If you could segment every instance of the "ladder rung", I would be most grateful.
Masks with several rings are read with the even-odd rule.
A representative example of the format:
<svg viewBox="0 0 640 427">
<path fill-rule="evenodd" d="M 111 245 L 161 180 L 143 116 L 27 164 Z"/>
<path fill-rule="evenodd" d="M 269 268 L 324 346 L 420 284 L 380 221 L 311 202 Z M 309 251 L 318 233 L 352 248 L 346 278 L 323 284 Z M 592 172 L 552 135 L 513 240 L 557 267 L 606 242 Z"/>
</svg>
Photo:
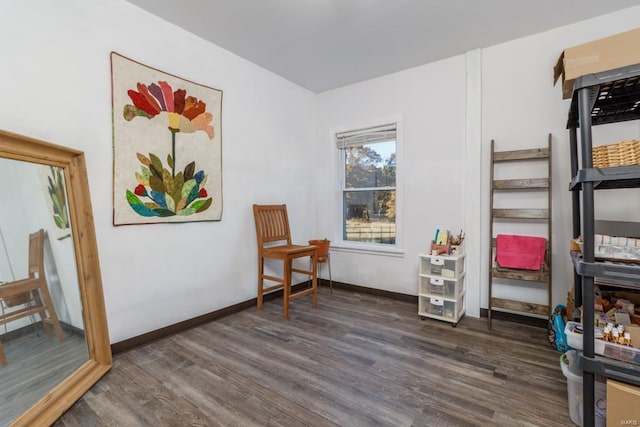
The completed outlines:
<svg viewBox="0 0 640 427">
<path fill-rule="evenodd" d="M 514 219 L 548 219 L 548 209 L 493 209 L 493 218 Z"/>
<path fill-rule="evenodd" d="M 493 159 L 494 163 L 497 162 L 513 161 L 526 160 L 547 159 L 549 156 L 549 148 L 540 148 L 536 149 L 518 150 L 510 151 L 493 152 Z"/>
<path fill-rule="evenodd" d="M 505 299 L 496 298 L 492 298 L 490 302 L 491 309 L 501 309 L 518 312 L 531 314 L 541 316 L 549 316 L 549 307 L 545 305 Z"/>
<path fill-rule="evenodd" d="M 493 184 L 493 188 L 497 190 L 517 190 L 540 189 L 545 189 L 549 188 L 549 180 L 546 178 L 530 178 L 528 179 L 521 179 L 499 180 L 494 180 Z"/>
<path fill-rule="evenodd" d="M 492 268 L 492 277 L 496 277 L 500 278 L 527 281 L 532 282 L 549 283 L 549 272 L 545 270 L 534 271 L 530 270 L 504 269 Z"/>
</svg>

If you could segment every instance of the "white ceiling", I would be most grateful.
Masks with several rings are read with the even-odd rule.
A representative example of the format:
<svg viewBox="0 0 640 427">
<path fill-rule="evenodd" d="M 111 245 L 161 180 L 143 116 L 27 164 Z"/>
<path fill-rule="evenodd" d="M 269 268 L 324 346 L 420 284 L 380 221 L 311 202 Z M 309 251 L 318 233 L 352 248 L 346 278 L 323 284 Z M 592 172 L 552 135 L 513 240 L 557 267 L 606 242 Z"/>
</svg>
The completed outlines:
<svg viewBox="0 0 640 427">
<path fill-rule="evenodd" d="M 179 0 L 128 0 L 144 9 L 197 35 L 316 93 L 457 55 L 478 48 L 482 48 L 637 5 L 639 0 Z"/>
</svg>

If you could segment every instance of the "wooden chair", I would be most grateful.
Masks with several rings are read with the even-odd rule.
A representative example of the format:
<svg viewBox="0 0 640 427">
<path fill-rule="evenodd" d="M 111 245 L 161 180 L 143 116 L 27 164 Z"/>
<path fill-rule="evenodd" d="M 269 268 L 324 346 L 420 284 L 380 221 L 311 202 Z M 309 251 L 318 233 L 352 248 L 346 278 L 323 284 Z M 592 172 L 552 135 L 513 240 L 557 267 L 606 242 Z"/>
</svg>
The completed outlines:
<svg viewBox="0 0 640 427">
<path fill-rule="evenodd" d="M 44 267 L 44 245 L 45 231 L 41 229 L 29 235 L 29 278 L 15 281 L 0 285 L 0 302 L 9 307 L 24 305 L 24 307 L 0 315 L 0 326 L 21 318 L 38 314 L 47 333 L 52 336 L 51 327 L 55 329 L 57 337 L 61 342 L 65 338 L 54 308 L 47 284 Z M 0 365 L 7 365 L 7 360 L 0 342 Z"/>
<path fill-rule="evenodd" d="M 261 312 L 263 304 L 263 294 L 283 288 L 283 308 L 284 318 L 288 320 L 289 310 L 289 301 L 307 295 L 312 295 L 312 307 L 317 307 L 317 246 L 292 245 L 286 205 L 259 205 L 253 204 L 253 210 L 257 236 L 258 254 L 258 282 L 257 309 Z M 292 273 L 304 274 L 312 277 L 312 287 L 291 294 L 291 281 Z M 264 273 L 265 259 L 282 260 L 284 265 L 283 272 L 283 277 L 276 277 Z M 293 259 L 310 257 L 311 262 L 310 271 L 292 267 Z M 264 289 L 265 280 L 279 283 L 278 284 Z"/>
</svg>

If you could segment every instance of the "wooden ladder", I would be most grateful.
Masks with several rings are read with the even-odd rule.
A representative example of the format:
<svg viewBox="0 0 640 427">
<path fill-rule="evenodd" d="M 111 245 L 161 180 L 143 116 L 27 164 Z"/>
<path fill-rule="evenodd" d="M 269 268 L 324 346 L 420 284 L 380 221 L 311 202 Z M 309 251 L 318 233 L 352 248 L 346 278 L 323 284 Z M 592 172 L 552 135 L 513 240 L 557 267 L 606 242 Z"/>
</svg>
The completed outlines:
<svg viewBox="0 0 640 427">
<path fill-rule="evenodd" d="M 552 161 L 552 135 L 548 134 L 548 147 L 522 150 L 495 152 L 495 140 L 491 141 L 491 173 L 489 244 L 489 277 L 488 324 L 491 329 L 493 311 L 502 311 L 541 318 L 550 316 L 552 301 L 551 256 L 552 240 L 552 195 L 551 191 Z M 540 270 L 529 270 L 502 268 L 495 264 L 496 237 L 494 235 L 494 224 L 499 221 L 516 222 L 524 224 L 546 222 L 547 226 L 545 258 L 545 263 Z M 540 286 L 533 283 L 543 284 L 546 288 L 547 296 L 547 305 L 511 299 L 495 298 L 493 288 L 495 278 L 503 279 L 500 282 L 513 281 L 520 281 L 531 286 Z M 495 169 L 497 164 L 510 162 L 520 162 L 524 167 L 526 162 L 546 161 L 548 165 L 547 177 L 494 180 Z M 546 208 L 512 208 L 506 209 L 494 207 L 494 193 L 499 192 L 510 193 L 537 192 L 546 192 L 548 204 Z"/>
</svg>

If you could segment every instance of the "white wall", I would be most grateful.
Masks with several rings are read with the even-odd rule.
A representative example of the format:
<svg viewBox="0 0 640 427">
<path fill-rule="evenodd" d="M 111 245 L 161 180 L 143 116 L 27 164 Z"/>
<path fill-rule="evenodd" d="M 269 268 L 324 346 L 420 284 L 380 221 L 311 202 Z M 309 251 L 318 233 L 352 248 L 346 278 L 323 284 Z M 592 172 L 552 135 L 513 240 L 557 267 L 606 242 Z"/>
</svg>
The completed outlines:
<svg viewBox="0 0 640 427">
<path fill-rule="evenodd" d="M 390 117 L 403 117 L 403 146 L 398 170 L 403 181 L 402 255 L 390 256 L 336 250 L 331 260 L 335 280 L 415 295 L 417 291 L 417 254 L 425 251 L 435 228 L 467 229 L 472 249 L 469 260 L 477 272 L 485 263 L 488 141 L 495 138 L 505 149 L 543 145 L 548 132 L 554 133 L 554 303 L 563 302 L 572 277 L 567 255 L 570 232 L 568 149 L 568 132 L 564 129 L 568 103 L 561 100 L 560 89 L 551 85 L 551 69 L 562 48 L 628 29 L 640 22 L 640 7 L 427 65 L 315 95 L 181 29 L 156 18 L 124 1 L 72 0 L 26 0 L 5 4 L 0 19 L 0 46 L 5 66 L 0 69 L 0 78 L 4 83 L 0 128 L 80 149 L 86 153 L 111 339 L 116 342 L 255 297 L 256 253 L 251 203 L 287 202 L 295 241 L 331 235 L 335 201 L 335 149 L 329 130 Z M 109 54 L 112 50 L 162 70 L 223 91 L 223 215 L 222 222 L 112 227 L 111 212 L 111 120 Z M 486 268 L 468 280 L 467 312 L 475 316 L 486 303 Z M 638 124 L 628 124 L 623 136 L 638 135 Z M 615 141 L 620 129 L 596 131 Z M 468 167 L 480 151 L 482 168 Z M 474 211 L 483 218 L 474 222 Z M 611 213 L 624 216 L 618 208 Z"/>
<path fill-rule="evenodd" d="M 417 294 L 417 254 L 424 251 L 435 228 L 456 230 L 464 226 L 467 236 L 467 295 L 466 305 L 468 314 L 478 317 L 481 307 L 486 308 L 488 296 L 488 217 L 490 140 L 495 139 L 499 150 L 521 149 L 545 146 L 548 134 L 553 133 L 553 304 L 566 303 L 566 294 L 573 281 L 573 272 L 569 256 L 569 241 L 571 237 L 571 196 L 567 188 L 570 179 L 568 135 L 566 124 L 569 101 L 562 101 L 560 87 L 553 87 L 552 68 L 564 48 L 636 27 L 640 17 L 640 6 L 627 10 L 445 60 L 320 94 L 318 102 L 318 121 L 317 150 L 329 169 L 336 157 L 329 130 L 395 114 L 403 116 L 406 124 L 402 170 L 404 177 L 404 255 L 399 257 L 334 250 L 332 260 L 335 280 L 410 294 Z M 329 219 L 334 211 L 335 171 L 330 179 L 317 183 L 318 193 L 326 203 L 318 205 L 318 227 L 322 235 L 331 235 L 333 225 Z M 620 194 L 600 194 L 599 217 L 614 219 L 638 220 L 640 198 L 635 197 L 629 210 L 620 208 Z M 600 127 L 594 130 L 594 135 L 602 144 L 637 137 L 640 124 L 634 122 L 621 125 Z M 545 293 L 518 288 L 517 297 L 546 302 Z M 434 206 L 434 200 L 445 200 L 444 206 Z M 533 168 L 520 171 L 525 174 L 538 172 Z"/>
<path fill-rule="evenodd" d="M 251 208 L 252 203 L 287 203 L 294 236 L 300 240 L 315 237 L 315 206 L 311 194 L 312 158 L 309 154 L 314 142 L 316 95 L 123 1 L 69 0 L 27 0 L 4 4 L 0 20 L 0 48 L 5 66 L 0 68 L 4 102 L 0 116 L 0 128 L 82 150 L 86 156 L 111 341 L 116 342 L 256 297 L 256 261 L 255 232 Z M 115 51 L 146 64 L 196 82 L 223 90 L 222 125 L 223 179 L 223 214 L 220 222 L 112 227 L 111 106 L 109 53 Z"/>
<path fill-rule="evenodd" d="M 387 118 L 400 118 L 402 122 L 402 145 L 398 149 L 398 192 L 402 191 L 402 201 L 397 205 L 399 221 L 403 227 L 397 238 L 402 254 L 374 254 L 334 248 L 332 252 L 332 264 L 333 280 L 413 295 L 417 295 L 418 254 L 426 252 L 437 228 L 446 229 L 456 232 L 463 227 L 465 114 L 466 103 L 465 68 L 465 55 L 448 59 L 320 94 L 318 98 L 318 116 L 317 157 L 327 173 L 317 182 L 318 212 L 318 235 L 335 236 L 337 226 L 333 220 L 340 210 L 335 193 L 337 186 L 337 150 L 332 131 L 357 129 L 364 125 L 385 124 Z"/>
</svg>

